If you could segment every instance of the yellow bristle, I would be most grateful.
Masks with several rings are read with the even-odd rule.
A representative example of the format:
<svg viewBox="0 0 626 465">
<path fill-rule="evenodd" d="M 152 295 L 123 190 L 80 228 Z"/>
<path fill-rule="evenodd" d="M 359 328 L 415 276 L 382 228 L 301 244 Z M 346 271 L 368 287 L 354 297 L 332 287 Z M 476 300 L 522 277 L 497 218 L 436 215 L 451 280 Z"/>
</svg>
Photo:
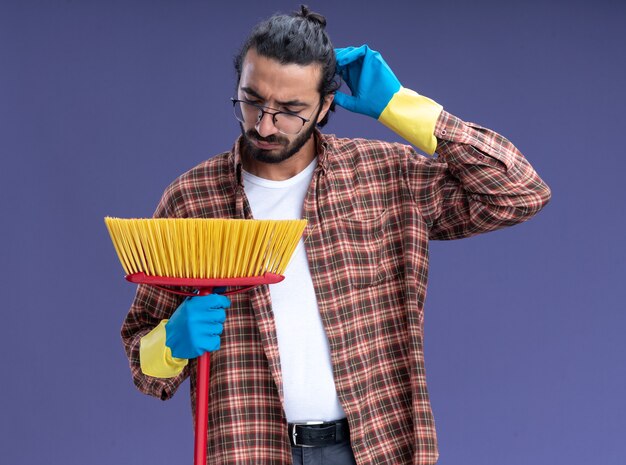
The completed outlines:
<svg viewBox="0 0 626 465">
<path fill-rule="evenodd" d="M 124 269 L 127 274 L 142 272 L 152 276 L 183 278 L 223 278 L 260 276 L 267 272 L 283 274 L 306 226 L 306 220 L 254 220 L 186 218 L 182 219 L 163 218 L 149 219 L 125 219 L 106 217 L 105 221 L 117 254 Z"/>
</svg>

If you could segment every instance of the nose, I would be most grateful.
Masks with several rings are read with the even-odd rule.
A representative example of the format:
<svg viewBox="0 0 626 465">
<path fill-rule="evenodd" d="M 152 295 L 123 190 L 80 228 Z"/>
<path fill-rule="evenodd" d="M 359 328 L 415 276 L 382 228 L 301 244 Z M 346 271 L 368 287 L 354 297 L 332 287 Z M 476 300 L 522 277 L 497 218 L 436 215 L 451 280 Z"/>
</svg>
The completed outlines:
<svg viewBox="0 0 626 465">
<path fill-rule="evenodd" d="M 277 133 L 278 131 L 274 124 L 272 115 L 267 113 L 261 112 L 260 116 L 255 126 L 256 131 L 263 137 L 266 137 L 273 134 Z"/>
</svg>

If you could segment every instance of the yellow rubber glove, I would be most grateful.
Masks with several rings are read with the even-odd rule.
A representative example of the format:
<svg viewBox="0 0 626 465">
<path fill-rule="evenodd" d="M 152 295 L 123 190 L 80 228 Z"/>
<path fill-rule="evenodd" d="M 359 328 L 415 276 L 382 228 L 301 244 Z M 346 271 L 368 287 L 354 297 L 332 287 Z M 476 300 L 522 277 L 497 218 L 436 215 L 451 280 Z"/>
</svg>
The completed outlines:
<svg viewBox="0 0 626 465">
<path fill-rule="evenodd" d="M 176 376 L 181 373 L 184 368 L 188 363 L 187 359 L 173 357 L 170 348 L 166 346 L 166 333 L 165 326 L 169 320 L 165 319 L 149 333 L 140 339 L 140 366 L 143 373 L 149 376 L 161 378 L 171 378 Z"/>
</svg>

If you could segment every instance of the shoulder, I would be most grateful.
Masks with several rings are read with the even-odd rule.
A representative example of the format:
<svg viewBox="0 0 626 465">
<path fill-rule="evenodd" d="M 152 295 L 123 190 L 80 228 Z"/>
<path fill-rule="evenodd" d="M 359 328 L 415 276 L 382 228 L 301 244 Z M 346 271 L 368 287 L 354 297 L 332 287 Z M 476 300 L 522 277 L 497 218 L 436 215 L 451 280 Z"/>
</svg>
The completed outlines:
<svg viewBox="0 0 626 465">
<path fill-rule="evenodd" d="M 405 162 L 408 157 L 419 157 L 412 146 L 395 142 L 390 142 L 378 140 L 362 138 L 343 138 L 331 134 L 324 135 L 323 139 L 328 151 L 329 163 L 350 166 L 364 165 L 381 166 L 396 166 Z"/>
<path fill-rule="evenodd" d="M 209 187 L 218 184 L 223 181 L 233 169 L 230 162 L 231 158 L 231 152 L 223 152 L 204 161 L 177 177 L 170 185 L 171 188 L 185 189 L 192 185 L 196 187 L 200 185 Z"/>
<path fill-rule="evenodd" d="M 232 152 L 223 152 L 199 164 L 177 177 L 165 190 L 155 216 L 180 217 L 216 216 L 213 206 L 218 205 L 224 205 L 227 198 L 233 195 L 236 181 L 232 159 Z"/>
<path fill-rule="evenodd" d="M 339 137 L 334 134 L 324 134 L 323 139 L 324 143 L 336 150 L 343 151 L 355 151 L 359 153 L 366 152 L 371 152 L 375 153 L 382 152 L 392 152 L 403 151 L 411 146 L 403 144 L 372 139 L 362 138 L 353 138 Z"/>
</svg>

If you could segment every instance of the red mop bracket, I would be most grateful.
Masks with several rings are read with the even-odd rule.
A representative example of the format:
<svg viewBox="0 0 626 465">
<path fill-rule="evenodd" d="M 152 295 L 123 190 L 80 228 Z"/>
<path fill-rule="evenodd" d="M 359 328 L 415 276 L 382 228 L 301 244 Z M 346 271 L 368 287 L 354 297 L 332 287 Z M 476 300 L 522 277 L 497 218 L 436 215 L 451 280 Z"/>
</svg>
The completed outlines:
<svg viewBox="0 0 626 465">
<path fill-rule="evenodd" d="M 157 286 L 170 286 L 193 287 L 199 289 L 207 287 L 255 286 L 266 284 L 275 284 L 284 280 L 284 276 L 272 273 L 266 273 L 260 276 L 244 277 L 220 278 L 182 278 L 154 276 L 148 275 L 142 272 L 126 275 L 125 279 L 131 283 L 152 285 Z"/>
</svg>

